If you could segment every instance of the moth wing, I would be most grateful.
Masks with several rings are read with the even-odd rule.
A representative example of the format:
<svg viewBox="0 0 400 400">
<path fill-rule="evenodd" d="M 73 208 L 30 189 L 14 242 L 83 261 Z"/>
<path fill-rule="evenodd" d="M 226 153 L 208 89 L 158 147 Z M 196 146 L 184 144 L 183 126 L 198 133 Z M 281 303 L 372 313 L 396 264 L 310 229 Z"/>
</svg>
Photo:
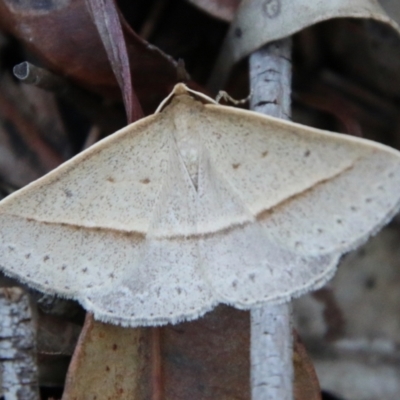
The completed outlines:
<svg viewBox="0 0 400 400">
<path fill-rule="evenodd" d="M 139 256 L 134 260 L 129 270 L 125 270 L 124 275 L 116 285 L 96 288 L 88 294 L 82 302 L 87 309 L 93 312 L 97 319 L 127 326 L 151 326 L 169 323 L 175 323 L 196 318 L 210 310 L 218 303 L 216 296 L 199 267 L 198 242 L 194 239 L 151 239 L 146 240 Z"/>
<path fill-rule="evenodd" d="M 322 286 L 334 273 L 340 254 L 305 255 L 271 239 L 263 224 L 251 215 L 245 202 L 235 191 L 230 182 L 225 179 L 221 171 L 217 171 L 217 165 L 212 161 L 207 149 L 203 149 L 199 170 L 198 189 L 198 218 L 199 266 L 218 302 L 231 304 L 238 308 L 247 309 L 268 302 L 277 303 L 287 301 L 308 291 Z M 218 230 L 214 228 L 224 226 Z"/>
<path fill-rule="evenodd" d="M 326 283 L 334 274 L 339 258 L 338 254 L 319 255 L 315 256 L 303 255 L 270 241 L 265 234 L 263 226 L 257 222 L 226 231 L 224 234 L 213 234 L 201 239 L 199 246 L 201 257 L 201 264 L 205 269 L 205 274 L 216 297 L 220 302 L 231 304 L 238 308 L 247 309 L 267 302 L 272 303 L 281 303 L 320 287 Z"/>
<path fill-rule="evenodd" d="M 7 274 L 17 278 L 40 290 L 76 299 L 89 311 L 94 313 L 97 319 L 127 326 L 155 325 L 195 318 L 209 310 L 216 304 L 216 299 L 198 266 L 198 240 L 192 235 L 196 225 L 197 198 L 195 189 L 173 142 L 168 148 L 166 171 L 147 223 L 148 228 L 146 234 L 101 226 L 91 227 L 84 222 L 80 225 L 61 223 L 54 219 L 50 222 L 9 213 L 0 213 L 0 237 L 1 267 Z M 33 187 L 31 191 L 41 191 L 42 187 Z M 169 230 L 174 227 L 180 229 L 179 233 Z"/>
<path fill-rule="evenodd" d="M 206 105 L 204 111 L 204 122 L 203 139 L 211 161 L 218 172 L 242 201 L 246 208 L 261 225 L 266 238 L 277 245 L 307 256 L 335 253 L 340 254 L 355 247 L 389 220 L 399 208 L 400 192 L 400 153 L 388 147 L 371 141 L 304 127 L 300 125 L 262 116 L 258 114 L 214 105 Z"/>
<path fill-rule="evenodd" d="M 163 113 L 148 117 L 121 130 L 73 158 L 45 176 L 6 198 L 0 205 L 0 214 L 15 215 L 26 218 L 53 224 L 65 224 L 82 227 L 109 229 L 131 232 L 146 233 L 168 169 L 171 142 L 169 134 L 173 128 L 169 119 Z"/>
</svg>

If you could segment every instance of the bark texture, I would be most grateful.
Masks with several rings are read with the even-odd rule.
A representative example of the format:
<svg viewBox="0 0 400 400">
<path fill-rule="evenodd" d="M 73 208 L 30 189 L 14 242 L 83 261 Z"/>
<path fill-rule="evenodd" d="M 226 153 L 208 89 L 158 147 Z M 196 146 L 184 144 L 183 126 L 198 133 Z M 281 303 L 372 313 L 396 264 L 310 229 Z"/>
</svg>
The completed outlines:
<svg viewBox="0 0 400 400">
<path fill-rule="evenodd" d="M 278 305 L 265 305 L 251 311 L 251 380 L 252 400 L 293 400 L 293 363 L 292 359 L 293 347 L 291 316 L 291 308 L 289 303 Z M 291 39 L 286 39 L 269 44 L 250 56 L 250 84 L 252 92 L 250 106 L 252 110 L 268 115 L 285 119 L 290 119 L 291 87 Z"/>
<path fill-rule="evenodd" d="M 28 296 L 20 287 L 12 287 L 8 288 L 0 288 L 0 352 L 2 389 L 5 400 L 39 400 L 38 381 L 38 373 L 36 357 L 35 336 Z"/>
</svg>

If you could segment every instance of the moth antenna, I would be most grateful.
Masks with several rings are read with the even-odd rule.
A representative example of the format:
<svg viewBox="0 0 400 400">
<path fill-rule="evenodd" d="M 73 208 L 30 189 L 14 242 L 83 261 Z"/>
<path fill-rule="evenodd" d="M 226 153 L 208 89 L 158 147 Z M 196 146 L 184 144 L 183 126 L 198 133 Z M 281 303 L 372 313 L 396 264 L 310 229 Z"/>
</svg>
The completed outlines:
<svg viewBox="0 0 400 400">
<path fill-rule="evenodd" d="M 222 100 L 229 103 L 229 102 L 235 105 L 245 104 L 245 103 L 249 102 L 253 94 L 253 91 L 251 90 L 249 95 L 246 98 L 237 100 L 233 98 L 225 91 L 219 91 L 219 92 L 216 97 L 215 101 L 218 103 Z"/>
</svg>

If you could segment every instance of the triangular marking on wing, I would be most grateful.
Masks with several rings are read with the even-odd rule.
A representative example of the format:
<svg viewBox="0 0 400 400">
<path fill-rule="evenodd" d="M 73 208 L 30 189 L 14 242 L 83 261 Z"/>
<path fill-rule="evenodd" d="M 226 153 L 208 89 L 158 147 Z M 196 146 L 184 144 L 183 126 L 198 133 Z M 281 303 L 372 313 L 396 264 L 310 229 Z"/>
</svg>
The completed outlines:
<svg viewBox="0 0 400 400">
<path fill-rule="evenodd" d="M 196 201 L 197 193 L 192 181 L 177 148 L 174 138 L 171 134 L 169 137 L 170 145 L 169 157 L 167 170 L 163 184 L 150 221 L 148 235 L 150 237 L 181 237 L 196 235 Z"/>
<path fill-rule="evenodd" d="M 200 147 L 198 127 L 190 122 L 186 115 L 190 114 L 192 118 L 196 119 L 196 114 L 201 107 L 202 106 L 192 100 L 189 104 L 191 106 L 189 111 L 186 102 L 179 103 L 175 105 L 172 123 L 173 121 L 174 128 L 172 136 L 176 152 L 175 156 L 179 158 L 192 182 L 195 189 L 197 191 L 198 183 L 198 175 L 199 155 Z"/>
</svg>

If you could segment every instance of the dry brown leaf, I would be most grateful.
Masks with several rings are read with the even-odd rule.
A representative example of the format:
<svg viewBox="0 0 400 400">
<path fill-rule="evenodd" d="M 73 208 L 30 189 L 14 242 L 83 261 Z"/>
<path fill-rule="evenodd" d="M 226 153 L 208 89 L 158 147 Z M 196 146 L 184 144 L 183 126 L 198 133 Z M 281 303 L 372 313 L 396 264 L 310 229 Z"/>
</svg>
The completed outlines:
<svg viewBox="0 0 400 400">
<path fill-rule="evenodd" d="M 196 321 L 160 327 L 161 343 L 162 400 L 232 400 L 250 400 L 249 376 L 250 372 L 249 353 L 250 328 L 249 313 L 225 306 L 221 306 Z M 136 329 L 113 326 L 95 321 L 89 316 L 86 320 L 84 328 L 69 371 L 63 400 L 73 400 L 91 399 L 101 394 L 101 398 L 147 400 L 151 397 L 152 385 L 151 328 Z M 296 339 L 294 350 L 296 400 L 319 400 L 319 386 L 314 370 L 301 343 Z"/>
<path fill-rule="evenodd" d="M 94 321 L 92 316 L 88 314 L 74 355 L 69 368 L 65 389 L 62 400 L 82 400 L 99 398 L 113 400 L 150 399 L 148 381 L 145 377 L 148 373 L 148 346 L 146 346 L 145 329 L 129 329 Z"/>
</svg>

